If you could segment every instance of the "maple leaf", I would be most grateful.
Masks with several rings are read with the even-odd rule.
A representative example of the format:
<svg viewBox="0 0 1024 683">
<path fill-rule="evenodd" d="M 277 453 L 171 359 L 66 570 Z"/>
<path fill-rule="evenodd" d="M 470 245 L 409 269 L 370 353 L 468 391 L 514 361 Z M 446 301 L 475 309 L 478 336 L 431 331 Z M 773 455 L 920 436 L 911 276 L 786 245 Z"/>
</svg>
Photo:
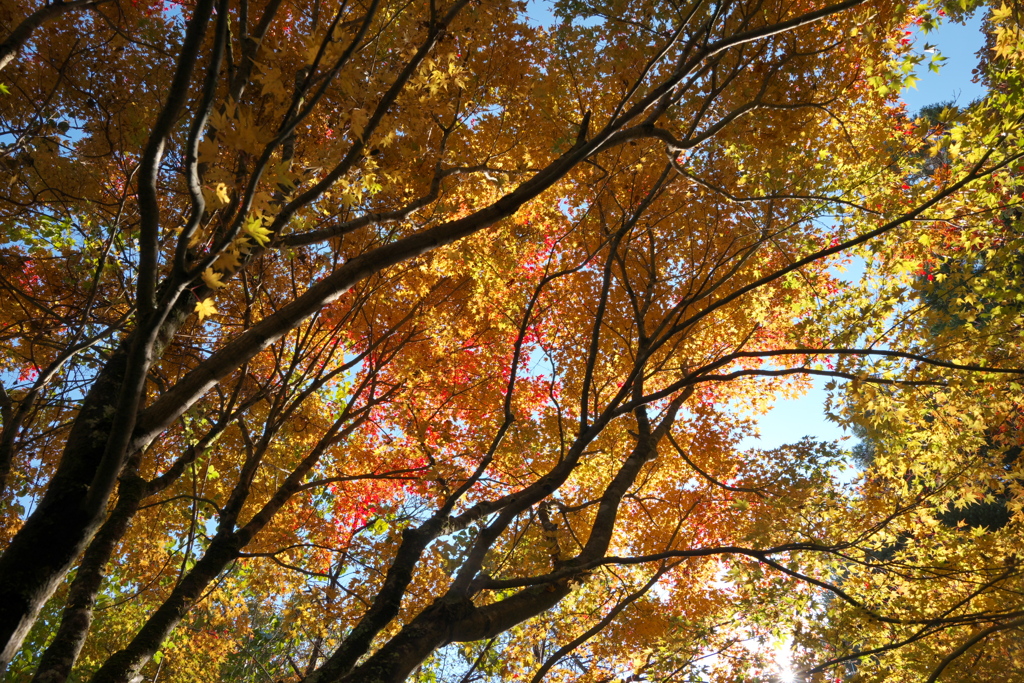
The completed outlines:
<svg viewBox="0 0 1024 683">
<path fill-rule="evenodd" d="M 196 304 L 194 312 L 198 314 L 200 321 L 218 313 L 212 298 L 206 298 Z"/>
<path fill-rule="evenodd" d="M 223 273 L 232 273 L 238 269 L 241 265 L 241 255 L 239 251 L 234 248 L 229 248 L 219 255 L 212 265 L 212 267 Z"/>
<path fill-rule="evenodd" d="M 364 110 L 360 109 L 356 109 L 351 112 L 350 117 L 350 130 L 356 139 L 360 139 L 362 136 L 369 117 L 368 113 Z"/>
<path fill-rule="evenodd" d="M 1002 22 L 1012 17 L 1013 15 L 1013 10 L 1002 2 L 998 8 L 994 7 L 991 11 L 990 17 L 993 22 Z"/>
<path fill-rule="evenodd" d="M 244 231 L 261 246 L 266 246 L 270 241 L 272 234 L 269 230 L 263 227 L 264 219 L 262 216 L 255 215 L 245 222 Z"/>
<path fill-rule="evenodd" d="M 226 285 L 222 280 L 223 274 L 215 271 L 211 268 L 207 268 L 202 275 L 203 282 L 210 288 L 216 290 Z"/>
</svg>

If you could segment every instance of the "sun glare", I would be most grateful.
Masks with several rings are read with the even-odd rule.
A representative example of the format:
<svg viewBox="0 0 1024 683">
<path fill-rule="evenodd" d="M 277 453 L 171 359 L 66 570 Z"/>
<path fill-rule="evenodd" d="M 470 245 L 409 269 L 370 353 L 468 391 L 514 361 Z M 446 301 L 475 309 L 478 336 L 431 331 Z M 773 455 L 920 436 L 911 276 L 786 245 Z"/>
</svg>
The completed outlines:
<svg viewBox="0 0 1024 683">
<path fill-rule="evenodd" d="M 792 668 L 791 649 L 791 639 L 787 638 L 777 643 L 776 648 L 775 660 L 778 668 L 777 677 L 780 683 L 794 683 L 796 678 Z"/>
</svg>

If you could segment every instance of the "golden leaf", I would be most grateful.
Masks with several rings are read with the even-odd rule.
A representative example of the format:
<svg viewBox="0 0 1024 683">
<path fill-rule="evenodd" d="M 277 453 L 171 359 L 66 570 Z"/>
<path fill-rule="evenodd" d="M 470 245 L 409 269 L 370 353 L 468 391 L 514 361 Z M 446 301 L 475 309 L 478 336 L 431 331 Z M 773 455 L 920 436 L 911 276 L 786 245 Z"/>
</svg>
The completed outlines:
<svg viewBox="0 0 1024 683">
<path fill-rule="evenodd" d="M 261 246 L 266 246 L 269 242 L 272 236 L 272 232 L 263 227 L 263 218 L 259 216 L 254 216 L 245 223 L 245 232 L 250 236 Z"/>
<path fill-rule="evenodd" d="M 217 309 L 216 309 L 212 298 L 207 298 L 197 303 L 194 310 L 198 315 L 200 321 L 213 315 L 218 313 Z"/>
<path fill-rule="evenodd" d="M 203 282 L 210 288 L 215 290 L 225 286 L 226 283 L 222 280 L 223 275 L 215 271 L 211 268 L 207 268 L 202 275 Z"/>
</svg>

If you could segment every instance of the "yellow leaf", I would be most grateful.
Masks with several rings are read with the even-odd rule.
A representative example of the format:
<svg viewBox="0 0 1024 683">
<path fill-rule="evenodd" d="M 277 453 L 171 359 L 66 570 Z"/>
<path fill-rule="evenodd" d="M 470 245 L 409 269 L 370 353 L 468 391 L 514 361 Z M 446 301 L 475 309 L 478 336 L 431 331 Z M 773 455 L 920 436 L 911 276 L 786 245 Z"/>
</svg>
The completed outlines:
<svg viewBox="0 0 1024 683">
<path fill-rule="evenodd" d="M 234 247 L 219 255 L 217 259 L 213 262 L 213 267 L 223 272 L 233 272 L 241 266 L 240 253 Z"/>
<path fill-rule="evenodd" d="M 361 109 L 356 109 L 351 112 L 350 131 L 355 138 L 361 138 L 369 118 L 369 116 L 367 112 Z"/>
<path fill-rule="evenodd" d="M 245 232 L 250 236 L 261 246 L 266 246 L 269 242 L 272 235 L 272 232 L 263 227 L 263 217 L 255 216 L 248 220 L 245 226 Z"/>
<path fill-rule="evenodd" d="M 212 137 L 206 137 L 199 143 L 198 150 L 198 155 L 201 162 L 212 162 L 217 158 L 219 150 L 216 140 Z"/>
<path fill-rule="evenodd" d="M 232 244 L 231 250 L 241 255 L 248 255 L 252 250 L 252 245 L 246 235 L 242 235 L 237 237 Z"/>
<path fill-rule="evenodd" d="M 993 22 L 1000 22 L 1012 17 L 1012 10 L 1004 3 L 997 9 L 992 9 L 991 18 Z"/>
<path fill-rule="evenodd" d="M 194 310 L 198 315 L 200 321 L 217 313 L 214 303 L 212 298 L 207 298 L 197 303 Z"/>
<path fill-rule="evenodd" d="M 215 271 L 211 268 L 207 268 L 202 274 L 202 278 L 205 284 L 210 288 L 215 290 L 225 286 L 225 284 L 222 279 L 222 274 Z"/>
</svg>

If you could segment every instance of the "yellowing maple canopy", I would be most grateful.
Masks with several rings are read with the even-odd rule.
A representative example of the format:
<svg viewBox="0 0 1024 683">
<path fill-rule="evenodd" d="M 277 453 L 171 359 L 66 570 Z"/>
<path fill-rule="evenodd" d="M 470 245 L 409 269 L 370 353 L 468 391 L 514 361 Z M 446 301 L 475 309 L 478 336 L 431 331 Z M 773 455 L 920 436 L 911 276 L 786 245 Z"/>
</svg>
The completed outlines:
<svg viewBox="0 0 1024 683">
<path fill-rule="evenodd" d="M 1020 625 L 1014 529 L 963 532 L 941 522 L 941 507 L 1016 485 L 1017 474 L 976 456 L 1017 446 L 1016 309 L 984 329 L 967 316 L 997 317 L 995 300 L 1015 286 L 1016 217 L 992 229 L 992 217 L 1015 202 L 1020 103 L 1008 85 L 949 130 L 911 121 L 892 98 L 914 61 L 905 26 L 933 21 L 940 8 L 879 1 L 557 2 L 552 25 L 539 27 L 523 3 L 496 1 L 81 0 L 51 5 L 0 4 L 0 156 L 2 436 L 0 440 L 0 664 L 12 681 L 262 680 L 326 681 L 475 680 L 743 680 L 776 670 L 771 642 L 789 642 L 808 676 L 834 676 L 853 661 L 869 676 L 948 675 L 976 642 Z M 848 381 L 847 418 L 869 426 L 880 453 L 857 485 L 838 475 L 847 460 L 837 445 L 800 441 L 768 452 L 740 447 L 775 398 L 800 393 L 815 375 Z M 994 13 L 992 83 L 1009 84 L 1020 22 L 1003 8 Z M 921 279 L 939 259 L 960 263 L 956 288 L 929 294 Z M 869 261 L 865 283 L 845 283 L 831 266 L 853 252 Z M 1020 649 L 996 638 L 985 672 L 1019 661 Z M 968 294 L 973 264 L 984 258 L 993 275 Z"/>
</svg>

